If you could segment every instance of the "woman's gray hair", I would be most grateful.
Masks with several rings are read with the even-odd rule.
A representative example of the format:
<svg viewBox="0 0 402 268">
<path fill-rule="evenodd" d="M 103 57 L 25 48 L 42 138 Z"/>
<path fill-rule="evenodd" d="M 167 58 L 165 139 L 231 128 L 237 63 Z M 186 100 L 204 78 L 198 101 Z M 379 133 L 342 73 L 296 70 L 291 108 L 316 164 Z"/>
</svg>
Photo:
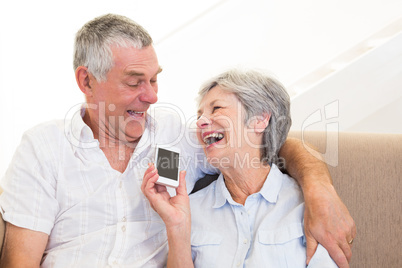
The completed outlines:
<svg viewBox="0 0 402 268">
<path fill-rule="evenodd" d="M 250 119 L 255 116 L 259 116 L 269 112 L 271 115 L 268 127 L 264 130 L 261 148 L 261 162 L 268 164 L 277 163 L 279 150 L 285 141 L 291 125 L 290 108 L 290 98 L 286 90 L 282 84 L 270 75 L 256 70 L 245 70 L 233 69 L 225 72 L 212 78 L 203 84 L 198 94 L 198 104 L 211 89 L 218 86 L 223 90 L 235 94 L 242 104 L 245 111 L 245 124 L 248 125 Z"/>
<path fill-rule="evenodd" d="M 153 43 L 152 38 L 144 28 L 135 22 L 126 17 L 112 14 L 108 14 L 96 18 L 85 24 L 76 34 L 74 50 L 74 61 L 73 65 L 75 70 L 80 66 L 85 66 L 92 75 L 99 81 L 105 81 L 107 73 L 111 70 L 114 65 L 111 47 L 113 45 L 124 47 L 132 46 L 138 49 L 149 46 Z"/>
</svg>

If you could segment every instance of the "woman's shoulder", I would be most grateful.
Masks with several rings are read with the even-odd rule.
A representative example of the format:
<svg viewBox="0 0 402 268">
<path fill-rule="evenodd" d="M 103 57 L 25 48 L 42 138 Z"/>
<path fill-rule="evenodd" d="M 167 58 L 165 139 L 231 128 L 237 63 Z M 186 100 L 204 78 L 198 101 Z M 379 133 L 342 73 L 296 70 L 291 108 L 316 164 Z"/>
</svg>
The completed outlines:
<svg viewBox="0 0 402 268">
<path fill-rule="evenodd" d="M 202 203 L 208 200 L 212 200 L 215 193 L 216 186 L 217 180 L 213 180 L 210 184 L 197 190 L 189 195 L 190 199 L 190 205 Z"/>
</svg>

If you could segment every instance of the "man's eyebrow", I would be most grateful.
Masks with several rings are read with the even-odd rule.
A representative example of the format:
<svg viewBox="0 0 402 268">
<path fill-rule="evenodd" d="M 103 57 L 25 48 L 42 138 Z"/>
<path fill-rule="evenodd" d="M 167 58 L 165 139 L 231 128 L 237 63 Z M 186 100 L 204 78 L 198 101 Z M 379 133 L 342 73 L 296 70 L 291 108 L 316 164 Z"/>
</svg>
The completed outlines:
<svg viewBox="0 0 402 268">
<path fill-rule="evenodd" d="M 132 76 L 144 76 L 144 73 L 138 72 L 134 70 L 130 70 L 132 71 L 127 71 L 126 70 L 125 75 Z M 155 74 L 156 75 L 162 72 L 163 69 L 160 66 L 158 70 Z"/>
</svg>

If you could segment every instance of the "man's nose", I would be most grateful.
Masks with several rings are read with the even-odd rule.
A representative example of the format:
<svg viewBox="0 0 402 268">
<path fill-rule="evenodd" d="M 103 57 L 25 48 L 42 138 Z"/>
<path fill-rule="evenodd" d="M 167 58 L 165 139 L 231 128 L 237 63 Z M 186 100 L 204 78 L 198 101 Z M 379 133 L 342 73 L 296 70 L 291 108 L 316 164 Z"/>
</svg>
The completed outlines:
<svg viewBox="0 0 402 268">
<path fill-rule="evenodd" d="M 158 98 L 157 96 L 158 88 L 157 86 L 153 86 L 150 84 L 146 84 L 148 85 L 144 85 L 143 92 L 140 99 L 142 102 L 146 102 L 150 104 L 153 104 L 157 102 Z"/>
</svg>

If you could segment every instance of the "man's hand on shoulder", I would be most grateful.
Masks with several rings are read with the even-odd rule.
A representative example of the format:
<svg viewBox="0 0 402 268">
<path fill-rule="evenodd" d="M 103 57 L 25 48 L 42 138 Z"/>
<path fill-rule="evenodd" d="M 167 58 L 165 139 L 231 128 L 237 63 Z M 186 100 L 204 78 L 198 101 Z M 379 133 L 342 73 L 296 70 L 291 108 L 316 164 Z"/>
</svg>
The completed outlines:
<svg viewBox="0 0 402 268">
<path fill-rule="evenodd" d="M 322 160 L 311 154 L 305 147 L 300 140 L 293 138 L 288 138 L 278 154 L 285 159 L 287 172 L 299 183 L 302 189 L 305 201 L 305 212 L 304 219 L 305 233 L 307 241 L 307 260 L 311 259 L 319 243 L 325 247 L 329 253 L 332 259 L 336 262 L 339 267 L 349 267 L 349 262 L 352 254 L 350 241 L 356 236 L 356 226 L 346 207 L 341 200 L 333 187 L 332 182 L 326 163 Z M 309 145 L 310 149 L 315 147 Z"/>
<path fill-rule="evenodd" d="M 317 247 L 318 243 L 322 244 L 328 251 L 332 259 L 336 262 L 339 267 L 349 267 L 349 263 L 351 259 L 352 253 L 351 249 L 352 245 L 350 242 L 356 237 L 356 228 L 355 223 L 350 215 L 348 210 L 339 197 L 331 184 L 322 183 L 318 183 L 314 185 L 312 184 L 304 189 L 305 195 L 305 202 L 306 206 L 304 218 L 306 240 L 307 242 L 307 262 L 311 259 L 314 254 Z"/>
</svg>

